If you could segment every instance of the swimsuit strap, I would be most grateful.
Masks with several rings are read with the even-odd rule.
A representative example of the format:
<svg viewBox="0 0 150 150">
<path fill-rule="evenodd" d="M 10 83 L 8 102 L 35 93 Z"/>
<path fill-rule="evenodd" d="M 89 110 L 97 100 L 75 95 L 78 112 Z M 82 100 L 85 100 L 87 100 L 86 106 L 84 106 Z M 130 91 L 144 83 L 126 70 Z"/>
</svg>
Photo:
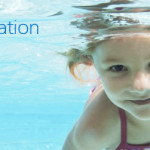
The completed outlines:
<svg viewBox="0 0 150 150">
<path fill-rule="evenodd" d="M 124 147 L 126 147 L 127 141 L 127 123 L 125 111 L 123 109 L 119 108 L 119 112 L 121 124 L 121 141 L 120 145 Z"/>
<path fill-rule="evenodd" d="M 119 146 L 118 146 L 116 150 L 142 150 L 146 149 L 144 150 L 148 149 L 146 150 L 150 149 L 150 144 L 140 145 L 127 144 L 127 125 L 126 114 L 124 110 L 120 108 L 119 107 L 119 112 L 121 124 L 121 142 Z"/>
</svg>

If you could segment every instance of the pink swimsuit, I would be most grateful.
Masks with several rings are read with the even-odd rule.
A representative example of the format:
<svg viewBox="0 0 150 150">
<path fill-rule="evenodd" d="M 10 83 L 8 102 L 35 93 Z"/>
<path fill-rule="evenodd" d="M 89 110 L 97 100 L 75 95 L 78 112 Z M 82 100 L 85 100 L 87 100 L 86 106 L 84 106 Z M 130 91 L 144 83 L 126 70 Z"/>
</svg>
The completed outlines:
<svg viewBox="0 0 150 150">
<path fill-rule="evenodd" d="M 121 142 L 117 149 L 115 150 L 150 150 L 150 144 L 140 145 L 135 145 L 127 144 L 127 123 L 125 111 L 120 108 L 119 107 L 119 111 L 121 123 Z"/>
</svg>

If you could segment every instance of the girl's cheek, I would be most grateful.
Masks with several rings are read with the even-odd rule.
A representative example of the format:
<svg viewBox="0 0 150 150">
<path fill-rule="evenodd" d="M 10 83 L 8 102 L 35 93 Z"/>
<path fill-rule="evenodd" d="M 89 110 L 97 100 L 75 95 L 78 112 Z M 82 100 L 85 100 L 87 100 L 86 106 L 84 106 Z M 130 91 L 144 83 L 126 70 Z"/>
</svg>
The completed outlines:
<svg viewBox="0 0 150 150">
<path fill-rule="evenodd" d="M 122 81 L 118 80 L 120 81 L 113 79 L 109 79 L 105 78 L 107 79 L 103 82 L 105 88 L 106 88 L 110 91 L 111 91 L 115 93 L 121 91 L 124 87 L 124 83 L 123 85 Z"/>
</svg>

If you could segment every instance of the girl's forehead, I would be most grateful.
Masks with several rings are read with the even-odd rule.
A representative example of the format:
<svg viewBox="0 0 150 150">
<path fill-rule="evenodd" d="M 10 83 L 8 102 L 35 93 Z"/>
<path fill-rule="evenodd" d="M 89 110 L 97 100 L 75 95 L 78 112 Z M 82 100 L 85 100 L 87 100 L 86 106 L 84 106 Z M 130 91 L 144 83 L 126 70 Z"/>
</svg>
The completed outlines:
<svg viewBox="0 0 150 150">
<path fill-rule="evenodd" d="M 140 63 L 144 60 L 146 60 L 150 58 L 150 36 L 149 38 L 139 37 L 135 37 L 129 38 L 125 37 L 123 38 L 115 39 L 107 41 L 106 41 L 100 45 L 96 47 L 96 51 L 92 54 L 94 62 L 96 59 L 97 61 L 102 63 L 105 64 L 109 62 L 113 63 L 120 62 L 126 62 L 130 63 L 136 62 Z"/>
<path fill-rule="evenodd" d="M 112 39 L 119 40 L 128 38 L 132 38 L 132 39 L 136 37 L 147 38 L 145 37 L 149 38 L 150 36 L 150 31 L 143 31 L 145 30 L 141 31 L 143 30 L 140 31 L 136 30 L 138 31 L 134 30 L 136 31 L 130 31 L 126 30 L 122 31 L 118 30 L 118 31 L 111 32 L 111 31 L 103 33 L 103 34 L 96 37 L 95 40 L 98 41 L 102 41 L 104 43 L 106 41 L 108 41 Z"/>
<path fill-rule="evenodd" d="M 104 42 L 99 42 L 101 43 L 97 46 L 102 46 L 106 45 L 105 46 L 109 44 L 117 44 L 130 43 L 134 45 L 134 44 L 138 42 L 138 44 L 140 44 L 145 43 L 150 44 L 150 33 L 132 33 L 130 34 L 126 33 L 124 34 L 117 34 L 110 37 L 106 40 L 102 41 Z"/>
<path fill-rule="evenodd" d="M 150 52 L 150 35 L 148 36 L 139 36 L 125 37 L 127 36 L 111 39 L 107 40 L 101 43 L 95 48 L 95 52 L 98 52 L 102 54 L 112 53 L 116 55 L 121 53 L 123 54 L 128 52 L 133 53 L 137 52 L 138 53 L 144 53 L 148 51 Z"/>
</svg>

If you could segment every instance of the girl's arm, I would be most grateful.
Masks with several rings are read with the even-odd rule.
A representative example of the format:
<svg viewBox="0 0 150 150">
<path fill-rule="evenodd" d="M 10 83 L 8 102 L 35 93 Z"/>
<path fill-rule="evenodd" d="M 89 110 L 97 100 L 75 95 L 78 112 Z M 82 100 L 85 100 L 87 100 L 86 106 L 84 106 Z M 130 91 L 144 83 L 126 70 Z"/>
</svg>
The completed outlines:
<svg viewBox="0 0 150 150">
<path fill-rule="evenodd" d="M 107 140 L 106 140 L 107 138 L 100 133 L 99 134 L 98 136 L 96 132 L 95 134 L 95 130 L 92 130 L 94 129 L 90 127 L 90 128 L 85 127 L 87 129 L 83 129 L 84 127 L 81 127 L 76 124 L 75 125 L 71 131 L 70 132 L 66 139 L 62 150 L 103 150 L 105 149 L 107 144 Z"/>
<path fill-rule="evenodd" d="M 77 138 L 75 133 L 76 123 L 75 125 L 71 131 L 70 132 L 65 141 L 64 146 L 63 144 L 63 149 L 61 150 L 83 150 L 79 145 L 78 141 L 77 143 Z"/>
<path fill-rule="evenodd" d="M 85 108 L 80 118 L 76 123 L 73 128 L 70 132 L 64 144 L 63 149 L 64 150 L 92 150 L 90 149 L 96 150 L 100 150 L 104 149 L 107 144 L 108 144 L 106 138 L 107 140 L 104 130 L 106 130 L 102 127 L 105 127 L 105 123 L 103 119 L 104 118 L 103 116 L 104 114 L 98 111 L 104 109 L 103 106 L 98 105 L 100 104 L 99 99 L 101 99 L 101 92 L 97 92 L 102 90 L 101 89 L 100 87 L 96 89 L 92 97 L 96 98 L 92 100 L 91 100 L 89 104 Z M 96 118 L 100 118 L 102 119 L 98 121 Z"/>
</svg>

